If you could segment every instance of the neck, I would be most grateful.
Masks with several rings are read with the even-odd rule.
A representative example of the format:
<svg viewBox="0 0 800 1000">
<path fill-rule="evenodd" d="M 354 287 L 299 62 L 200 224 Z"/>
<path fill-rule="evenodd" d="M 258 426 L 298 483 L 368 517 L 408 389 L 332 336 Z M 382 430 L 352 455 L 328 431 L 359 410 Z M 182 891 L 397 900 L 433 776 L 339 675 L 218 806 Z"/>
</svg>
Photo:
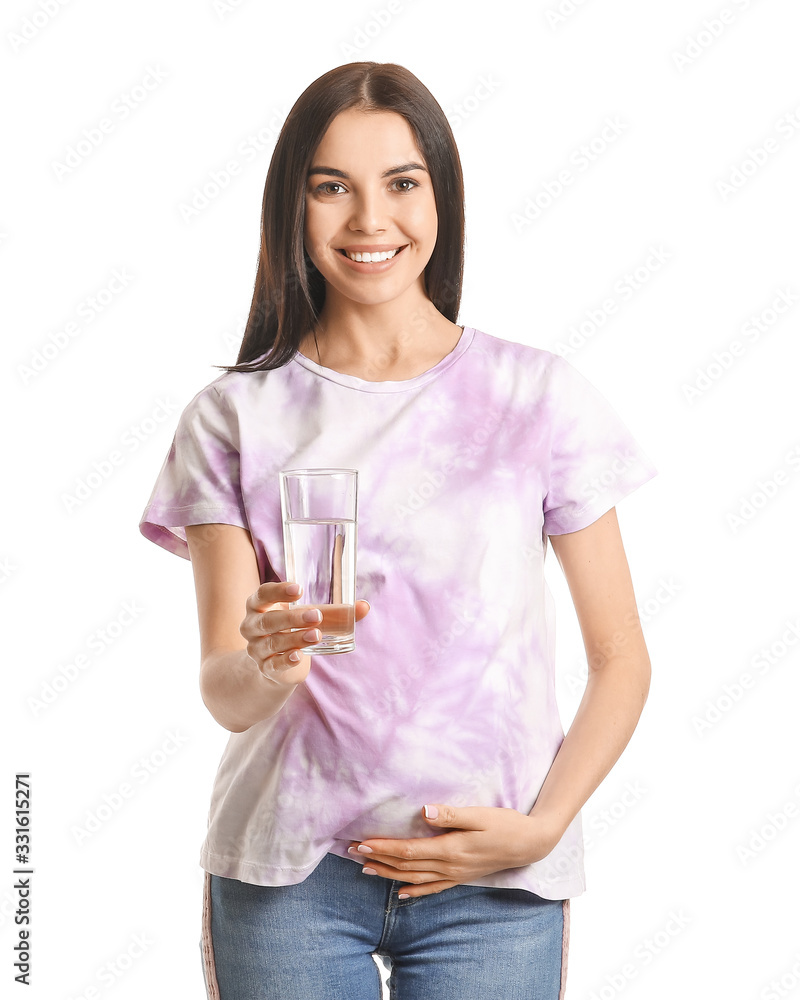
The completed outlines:
<svg viewBox="0 0 800 1000">
<path fill-rule="evenodd" d="M 300 345 L 300 352 L 325 367 L 374 381 L 410 378 L 432 367 L 454 348 L 461 334 L 461 328 L 447 320 L 426 296 L 421 295 L 408 302 L 395 301 L 373 305 L 367 305 L 349 300 L 337 301 L 336 294 L 328 296 L 315 330 L 310 332 Z"/>
</svg>

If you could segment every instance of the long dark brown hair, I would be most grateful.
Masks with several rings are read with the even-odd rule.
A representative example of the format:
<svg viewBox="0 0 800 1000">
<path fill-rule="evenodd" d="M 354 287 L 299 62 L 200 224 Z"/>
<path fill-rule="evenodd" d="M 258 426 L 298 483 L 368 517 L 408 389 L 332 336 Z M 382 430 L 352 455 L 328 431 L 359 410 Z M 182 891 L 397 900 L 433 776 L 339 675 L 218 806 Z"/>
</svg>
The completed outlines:
<svg viewBox="0 0 800 1000">
<path fill-rule="evenodd" d="M 424 273 L 426 292 L 438 311 L 455 323 L 460 305 L 464 258 L 464 194 L 461 164 L 452 131 L 443 110 L 428 89 L 407 69 L 394 63 L 354 62 L 332 69 L 313 82 L 298 98 L 282 126 L 268 169 L 263 198 L 259 258 L 252 302 L 236 366 L 216 366 L 229 371 L 254 371 L 278 368 L 292 360 L 304 336 L 313 330 L 325 300 L 325 281 L 304 250 L 305 188 L 313 154 L 333 119 L 344 110 L 389 111 L 400 114 L 408 123 L 423 154 L 431 180 L 438 218 L 437 241 Z"/>
</svg>

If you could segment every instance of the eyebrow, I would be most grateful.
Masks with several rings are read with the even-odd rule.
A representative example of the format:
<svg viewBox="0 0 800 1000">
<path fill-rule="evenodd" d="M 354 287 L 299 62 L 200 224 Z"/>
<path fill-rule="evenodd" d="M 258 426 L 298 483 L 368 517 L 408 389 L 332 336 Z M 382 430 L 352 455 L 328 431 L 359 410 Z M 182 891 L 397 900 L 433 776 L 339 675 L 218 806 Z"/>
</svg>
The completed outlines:
<svg viewBox="0 0 800 1000">
<path fill-rule="evenodd" d="M 425 167 L 417 163 L 407 163 L 391 168 L 383 172 L 381 176 L 385 178 L 394 175 L 409 172 L 413 170 L 421 170 L 427 172 Z M 322 174 L 337 177 L 344 179 L 350 179 L 348 174 L 338 169 L 325 166 L 314 166 L 310 168 L 308 175 L 310 177 L 316 174 Z"/>
</svg>

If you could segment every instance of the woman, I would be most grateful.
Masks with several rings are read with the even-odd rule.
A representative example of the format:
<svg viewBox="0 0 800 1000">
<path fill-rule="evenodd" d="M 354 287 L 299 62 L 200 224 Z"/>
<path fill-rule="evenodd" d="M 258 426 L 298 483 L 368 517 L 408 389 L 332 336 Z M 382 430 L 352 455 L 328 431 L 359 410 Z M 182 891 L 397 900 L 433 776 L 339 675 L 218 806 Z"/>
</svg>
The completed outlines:
<svg viewBox="0 0 800 1000">
<path fill-rule="evenodd" d="M 442 109 L 416 77 L 398 65 L 363 62 L 340 66 L 313 82 L 292 108 L 277 142 L 265 184 L 260 255 L 254 297 L 238 361 L 186 406 L 141 524 L 144 535 L 193 562 L 201 636 L 201 692 L 209 711 L 231 734 L 217 774 L 201 861 L 206 877 L 202 947 L 208 995 L 228 1000 L 275 997 L 374 1000 L 381 995 L 376 955 L 391 969 L 391 996 L 410 1000 L 436 992 L 465 999 L 562 998 L 565 989 L 570 897 L 585 891 L 579 809 L 613 766 L 634 730 L 648 693 L 650 669 L 614 505 L 656 472 L 604 397 L 561 357 L 457 325 L 465 238 L 462 177 L 456 146 Z M 320 612 L 291 608 L 299 592 L 284 576 L 278 472 L 302 467 L 345 467 L 359 470 L 357 646 L 353 653 L 313 658 L 302 651 L 319 639 Z M 586 691 L 566 739 L 559 721 L 554 689 L 554 619 L 543 568 L 548 536 L 568 582 L 591 666 Z"/>
</svg>

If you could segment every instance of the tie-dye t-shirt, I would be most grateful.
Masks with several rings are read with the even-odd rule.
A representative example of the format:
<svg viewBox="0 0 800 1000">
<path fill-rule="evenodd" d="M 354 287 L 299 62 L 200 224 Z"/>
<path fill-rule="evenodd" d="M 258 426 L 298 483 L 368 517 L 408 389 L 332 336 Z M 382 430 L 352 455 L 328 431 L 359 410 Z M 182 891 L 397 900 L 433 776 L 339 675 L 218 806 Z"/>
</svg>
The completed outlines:
<svg viewBox="0 0 800 1000">
<path fill-rule="evenodd" d="M 528 814 L 564 737 L 556 702 L 554 676 L 554 605 L 544 574 L 547 535 L 582 530 L 657 472 L 607 400 L 563 357 L 465 327 L 456 348 L 433 368 L 409 380 L 374 382 L 330 370 L 299 354 L 282 368 L 258 373 L 226 372 L 197 394 L 186 407 L 140 524 L 144 536 L 188 559 L 184 525 L 218 522 L 243 526 L 252 536 L 262 583 L 285 579 L 278 472 L 287 468 L 334 467 L 358 469 L 357 598 L 369 600 L 372 610 L 356 627 L 356 651 L 313 658 L 311 671 L 277 715 L 229 737 L 215 780 L 200 864 L 208 872 L 254 884 L 283 885 L 304 881 L 328 852 L 347 858 L 350 841 L 378 837 L 405 838 L 437 835 L 420 816 L 423 804 L 506 807 Z M 553 851 L 539 862 L 479 878 L 469 884 L 526 889 L 551 900 L 580 895 L 585 889 L 581 817 L 578 813 Z"/>
</svg>

